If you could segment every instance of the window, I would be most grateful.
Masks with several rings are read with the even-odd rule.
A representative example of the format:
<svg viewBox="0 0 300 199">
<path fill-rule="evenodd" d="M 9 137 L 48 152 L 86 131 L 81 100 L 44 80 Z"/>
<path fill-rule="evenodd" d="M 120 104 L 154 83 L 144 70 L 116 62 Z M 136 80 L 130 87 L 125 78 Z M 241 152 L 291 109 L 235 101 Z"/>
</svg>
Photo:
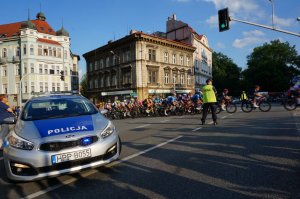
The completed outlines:
<svg viewBox="0 0 300 199">
<path fill-rule="evenodd" d="M 184 65 L 184 60 L 182 54 L 180 57 L 180 65 Z"/>
<path fill-rule="evenodd" d="M 54 74 L 55 72 L 55 67 L 56 66 L 52 65 L 50 71 L 49 69 L 50 74 Z"/>
<path fill-rule="evenodd" d="M 109 87 L 110 85 L 110 81 L 108 73 L 105 78 L 106 79 L 105 84 L 106 82 L 106 87 Z"/>
<path fill-rule="evenodd" d="M 42 56 L 42 45 L 38 45 L 38 55 L 41 56 Z"/>
<path fill-rule="evenodd" d="M 48 74 L 48 65 L 45 65 L 44 68 L 44 73 L 47 74 Z"/>
<path fill-rule="evenodd" d="M 123 84 L 131 84 L 131 71 L 130 70 L 127 70 L 123 71 Z"/>
<path fill-rule="evenodd" d="M 55 91 L 55 83 L 52 83 L 52 91 Z"/>
<path fill-rule="evenodd" d="M 29 92 L 28 91 L 28 87 L 26 82 L 24 88 L 25 93 Z"/>
<path fill-rule="evenodd" d="M 90 62 L 89 65 L 89 71 L 93 71 L 93 62 Z"/>
<path fill-rule="evenodd" d="M 42 64 L 39 64 L 39 73 L 42 74 L 43 74 L 43 69 Z"/>
<path fill-rule="evenodd" d="M 64 50 L 64 59 L 67 59 L 68 57 L 67 50 Z"/>
<path fill-rule="evenodd" d="M 99 61 L 97 59 L 95 62 L 95 70 L 98 70 L 99 68 Z"/>
<path fill-rule="evenodd" d="M 173 84 L 176 84 L 177 82 L 177 73 L 173 73 Z"/>
<path fill-rule="evenodd" d="M 98 88 L 98 81 L 95 77 L 94 82 L 95 88 Z"/>
<path fill-rule="evenodd" d="M 23 54 L 26 55 L 27 53 L 27 48 L 25 43 L 23 46 Z"/>
<path fill-rule="evenodd" d="M 61 48 L 56 49 L 58 50 L 57 56 L 59 57 L 57 58 L 61 58 L 62 54 L 61 53 Z"/>
<path fill-rule="evenodd" d="M 7 68 L 8 67 L 4 66 L 2 68 L 2 76 L 6 77 L 7 75 Z"/>
<path fill-rule="evenodd" d="M 20 57 L 20 47 L 17 47 L 15 50 L 15 56 Z"/>
<path fill-rule="evenodd" d="M 110 65 L 109 60 L 110 62 L 109 57 L 107 57 L 106 60 L 106 67 L 109 67 Z"/>
<path fill-rule="evenodd" d="M 40 92 L 43 92 L 43 82 L 41 82 L 39 83 L 40 87 Z"/>
<path fill-rule="evenodd" d="M 49 55 L 49 56 L 53 56 L 53 52 L 52 47 L 48 47 Z"/>
<path fill-rule="evenodd" d="M 190 66 L 190 58 L 188 57 L 186 58 L 187 64 L 186 62 L 187 66 Z"/>
<path fill-rule="evenodd" d="M 187 84 L 190 85 L 191 85 L 191 75 L 189 73 L 187 76 Z"/>
<path fill-rule="evenodd" d="M 172 63 L 175 64 L 176 64 L 176 54 L 173 54 L 172 57 Z"/>
<path fill-rule="evenodd" d="M 156 59 L 156 50 L 150 49 L 148 51 L 148 60 L 153 61 L 157 60 Z"/>
<path fill-rule="evenodd" d="M 104 63 L 102 58 L 100 61 L 100 69 L 102 69 L 104 67 Z"/>
<path fill-rule="evenodd" d="M 100 79 L 100 87 L 104 87 L 104 76 L 102 75 Z"/>
<path fill-rule="evenodd" d="M 56 74 L 59 75 L 60 75 L 60 70 L 59 66 L 56 66 Z"/>
<path fill-rule="evenodd" d="M 34 47 L 31 43 L 30 48 L 30 55 L 34 55 Z"/>
<path fill-rule="evenodd" d="M 148 72 L 148 83 L 152 84 L 153 83 L 157 83 L 158 75 L 158 71 L 157 70 L 153 70 L 149 69 Z"/>
<path fill-rule="evenodd" d="M 8 92 L 7 84 L 3 84 L 3 88 L 4 94 L 7 94 Z"/>
<path fill-rule="evenodd" d="M 31 68 L 31 73 L 34 73 L 34 64 L 32 63 L 30 64 Z"/>
<path fill-rule="evenodd" d="M 180 76 L 180 84 L 182 84 L 183 86 L 184 82 L 184 73 L 181 73 Z"/>
<path fill-rule="evenodd" d="M 20 84 L 18 82 L 16 85 L 16 90 L 17 92 L 15 93 L 19 94 L 20 92 Z"/>
<path fill-rule="evenodd" d="M 112 86 L 116 86 L 117 79 L 116 74 L 117 73 L 113 73 L 112 76 L 112 84 L 111 82 Z"/>
<path fill-rule="evenodd" d="M 44 46 L 43 52 L 43 56 L 48 56 L 48 50 L 47 46 Z"/>
<path fill-rule="evenodd" d="M 118 63 L 118 58 L 120 58 L 116 55 L 113 55 L 113 65 L 119 64 Z"/>
<path fill-rule="evenodd" d="M 20 70 L 19 65 L 15 65 L 16 69 L 15 71 L 15 75 L 19 76 L 20 74 Z"/>
<path fill-rule="evenodd" d="M 164 62 L 167 63 L 169 62 L 169 56 L 168 52 L 165 52 L 164 55 Z"/>
<path fill-rule="evenodd" d="M 58 91 L 62 90 L 60 88 L 60 83 L 57 83 L 57 91 Z"/>
<path fill-rule="evenodd" d="M 35 89 L 34 82 L 31 82 L 31 92 L 35 92 Z"/>
<path fill-rule="evenodd" d="M 66 91 L 70 90 L 68 88 L 68 84 L 66 82 L 64 85 L 65 92 Z"/>
<path fill-rule="evenodd" d="M 27 74 L 27 64 L 28 63 L 24 62 L 23 67 L 24 70 L 22 71 L 24 71 L 23 74 Z"/>
<path fill-rule="evenodd" d="M 48 89 L 48 84 L 49 83 L 45 82 L 45 92 L 46 92 L 50 91 Z"/>
<path fill-rule="evenodd" d="M 170 78 L 169 80 L 170 76 L 170 72 L 169 71 L 165 71 L 164 82 L 165 84 L 169 84 L 170 82 Z"/>
<path fill-rule="evenodd" d="M 127 62 L 131 61 L 131 53 L 132 52 L 128 51 L 126 53 L 126 60 Z"/>
<path fill-rule="evenodd" d="M 2 57 L 5 58 L 7 57 L 7 49 L 5 48 L 3 48 L 2 53 Z"/>
<path fill-rule="evenodd" d="M 53 47 L 53 56 L 56 57 L 57 57 L 57 51 L 55 47 Z"/>
</svg>

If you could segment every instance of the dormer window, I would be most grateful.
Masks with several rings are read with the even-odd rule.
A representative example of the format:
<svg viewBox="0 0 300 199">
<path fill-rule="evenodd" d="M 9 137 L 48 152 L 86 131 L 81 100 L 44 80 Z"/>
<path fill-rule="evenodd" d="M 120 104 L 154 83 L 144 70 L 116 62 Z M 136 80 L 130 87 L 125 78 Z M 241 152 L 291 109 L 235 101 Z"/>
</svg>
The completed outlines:
<svg viewBox="0 0 300 199">
<path fill-rule="evenodd" d="M 41 30 L 44 30 L 44 27 L 40 27 Z"/>
</svg>

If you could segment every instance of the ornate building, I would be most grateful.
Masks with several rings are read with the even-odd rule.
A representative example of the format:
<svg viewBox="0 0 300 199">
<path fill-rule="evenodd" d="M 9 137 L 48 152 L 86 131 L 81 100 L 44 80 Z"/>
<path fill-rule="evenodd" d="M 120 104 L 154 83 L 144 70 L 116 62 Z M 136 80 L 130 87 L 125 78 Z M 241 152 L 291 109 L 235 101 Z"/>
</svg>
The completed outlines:
<svg viewBox="0 0 300 199">
<path fill-rule="evenodd" d="M 122 99 L 128 98 L 137 95 L 139 99 L 143 99 L 149 96 L 156 95 L 160 95 L 163 97 L 173 92 L 182 93 L 194 92 L 194 77 L 192 72 L 193 68 L 192 60 L 195 49 L 193 46 L 180 42 L 169 40 L 165 38 L 143 33 L 144 32 L 131 31 L 130 35 L 124 37 L 116 41 L 109 41 L 108 44 L 86 53 L 82 56 L 86 59 L 87 67 L 88 91 L 90 99 L 95 102 L 99 101 L 103 101 L 114 98 L 114 96 L 118 96 Z"/>
<path fill-rule="evenodd" d="M 191 28 L 188 24 L 183 22 L 176 19 L 176 15 L 172 15 L 172 17 L 169 17 L 166 24 L 167 28 L 167 38 L 169 39 L 186 43 L 196 47 L 196 49 L 193 55 L 194 70 L 195 78 L 195 89 L 198 90 L 203 86 L 208 78 L 212 78 L 212 54 L 213 50 L 209 46 L 208 42 L 208 38 L 204 35 L 200 35 Z"/>
<path fill-rule="evenodd" d="M 10 96 L 13 95 L 14 97 L 13 105 L 20 105 L 21 101 L 24 102 L 31 97 L 33 92 L 62 91 L 69 91 L 75 89 L 74 85 L 78 87 L 78 76 L 76 81 L 71 81 L 74 73 L 78 71 L 78 59 L 73 56 L 70 50 L 70 40 L 69 33 L 62 27 L 59 31 L 54 31 L 52 27 L 47 23 L 45 15 L 41 12 L 36 15 L 36 20 L 30 20 L 8 24 L 0 25 L 0 93 L 5 93 Z M 63 70 L 64 77 L 61 76 Z"/>
</svg>

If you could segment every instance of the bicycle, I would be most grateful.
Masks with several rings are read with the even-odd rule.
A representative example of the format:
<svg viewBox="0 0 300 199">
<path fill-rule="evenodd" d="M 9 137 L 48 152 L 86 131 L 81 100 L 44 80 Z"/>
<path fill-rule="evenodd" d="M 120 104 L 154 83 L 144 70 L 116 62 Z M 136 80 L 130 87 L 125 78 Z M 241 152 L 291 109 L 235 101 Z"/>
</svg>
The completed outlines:
<svg viewBox="0 0 300 199">
<path fill-rule="evenodd" d="M 237 105 L 235 103 L 231 103 L 233 102 L 229 99 L 226 99 L 225 102 L 225 110 L 229 113 L 235 113 L 237 110 Z M 222 110 L 221 102 L 219 101 L 217 105 L 216 112 L 216 114 L 220 113 Z"/>
<path fill-rule="evenodd" d="M 258 97 L 256 104 L 257 102 L 258 108 L 259 110 L 263 112 L 267 112 L 271 110 L 271 103 L 268 101 L 266 97 L 260 97 L 259 99 Z M 257 108 L 253 106 L 253 100 L 249 99 L 245 100 L 243 100 L 241 104 L 241 108 L 243 112 L 247 112 L 247 113 L 251 112 L 251 111 L 256 109 Z"/>
<path fill-rule="evenodd" d="M 291 95 L 287 97 L 283 103 L 284 108 L 289 111 L 295 110 L 299 105 L 300 107 L 300 104 L 299 104 L 296 96 L 295 95 Z"/>
</svg>

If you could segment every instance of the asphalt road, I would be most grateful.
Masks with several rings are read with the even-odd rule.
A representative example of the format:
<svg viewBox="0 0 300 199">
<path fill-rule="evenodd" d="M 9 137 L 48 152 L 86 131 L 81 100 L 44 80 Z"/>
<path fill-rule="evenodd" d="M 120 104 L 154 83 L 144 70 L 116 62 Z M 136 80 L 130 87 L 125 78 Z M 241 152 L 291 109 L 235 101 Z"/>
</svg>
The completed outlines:
<svg viewBox="0 0 300 199">
<path fill-rule="evenodd" d="M 264 113 L 257 110 L 250 113 L 237 112 L 233 114 L 223 113 L 219 114 L 218 126 L 213 126 L 209 115 L 205 126 L 200 125 L 200 115 L 190 116 L 191 115 L 166 117 L 114 120 L 115 124 L 119 130 L 123 145 L 120 160 L 102 168 L 86 170 L 76 174 L 59 176 L 60 177 L 25 183 L 19 183 L 8 181 L 5 176 L 2 155 L 0 151 L 0 199 L 12 198 L 73 198 L 107 198 L 160 198 L 197 199 L 233 199 L 237 198 L 248 199 L 275 199 L 279 198 L 294 199 L 300 199 L 300 109 L 290 112 L 286 111 L 279 105 L 272 107 L 270 112 Z"/>
</svg>

